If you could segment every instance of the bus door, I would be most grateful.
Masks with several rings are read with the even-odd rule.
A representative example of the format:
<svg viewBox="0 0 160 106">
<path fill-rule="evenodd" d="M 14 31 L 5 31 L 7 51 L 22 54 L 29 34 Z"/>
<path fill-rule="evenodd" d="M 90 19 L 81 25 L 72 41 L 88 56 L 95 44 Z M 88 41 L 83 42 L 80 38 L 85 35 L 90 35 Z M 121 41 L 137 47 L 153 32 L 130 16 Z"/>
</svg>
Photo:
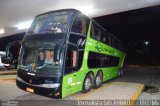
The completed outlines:
<svg viewBox="0 0 160 106">
<path fill-rule="evenodd" d="M 66 54 L 65 66 L 64 71 L 63 81 L 62 90 L 62 96 L 65 96 L 70 95 L 76 92 L 77 92 L 76 89 L 76 84 L 77 80 L 76 82 L 77 76 L 77 71 L 76 73 L 77 69 L 78 54 L 78 50 L 77 46 L 74 46 L 69 44 L 68 47 Z"/>
</svg>

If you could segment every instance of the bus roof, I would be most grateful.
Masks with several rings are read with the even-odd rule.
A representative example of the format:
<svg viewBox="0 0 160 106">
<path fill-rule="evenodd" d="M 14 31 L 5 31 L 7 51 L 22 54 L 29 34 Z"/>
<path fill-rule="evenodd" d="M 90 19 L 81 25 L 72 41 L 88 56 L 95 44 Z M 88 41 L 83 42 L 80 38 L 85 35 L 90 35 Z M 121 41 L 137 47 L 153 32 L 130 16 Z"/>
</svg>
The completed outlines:
<svg viewBox="0 0 160 106">
<path fill-rule="evenodd" d="M 63 9 L 55 10 L 43 13 L 36 16 L 36 17 L 39 16 L 51 13 L 56 12 L 65 12 L 69 11 L 73 12 L 82 13 L 82 12 L 76 9 L 71 9 L 73 8 L 69 9 Z"/>
</svg>

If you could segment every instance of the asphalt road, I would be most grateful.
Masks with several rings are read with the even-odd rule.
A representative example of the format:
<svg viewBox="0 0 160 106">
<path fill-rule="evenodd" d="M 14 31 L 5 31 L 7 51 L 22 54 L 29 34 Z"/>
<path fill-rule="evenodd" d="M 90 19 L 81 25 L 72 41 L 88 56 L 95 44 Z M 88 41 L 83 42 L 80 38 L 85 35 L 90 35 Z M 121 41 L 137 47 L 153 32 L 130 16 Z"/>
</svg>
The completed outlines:
<svg viewBox="0 0 160 106">
<path fill-rule="evenodd" d="M 18 106 L 23 104 L 23 106 L 33 105 L 44 106 L 44 105 L 49 106 L 58 105 L 60 106 L 60 103 L 65 103 L 63 104 L 71 103 L 71 101 L 62 101 L 58 100 L 55 101 L 54 99 L 29 93 L 21 90 L 17 88 L 14 80 L 9 80 L 3 81 L 5 80 L 0 80 L 0 100 L 3 100 L 2 103 L 8 103 L 7 99 L 8 100 L 16 100 L 10 102 L 15 102 L 15 104 L 18 102 Z M 126 70 L 123 76 L 113 79 L 105 83 L 112 82 L 126 82 L 141 83 L 148 87 L 148 86 L 155 87 L 159 89 L 160 89 L 160 68 L 156 68 L 138 67 L 134 67 L 126 69 Z M 148 92 L 144 92 L 140 95 L 139 100 L 160 100 L 160 92 L 152 92 L 154 93 Z M 0 78 L 4 78 L 4 76 L 0 76 Z M 72 101 L 72 102 L 76 102 L 74 101 Z M 21 101 L 17 101 L 18 100 L 19 100 Z M 66 99 L 65 97 L 64 99 Z M 29 100 L 31 101 L 28 101 Z"/>
</svg>

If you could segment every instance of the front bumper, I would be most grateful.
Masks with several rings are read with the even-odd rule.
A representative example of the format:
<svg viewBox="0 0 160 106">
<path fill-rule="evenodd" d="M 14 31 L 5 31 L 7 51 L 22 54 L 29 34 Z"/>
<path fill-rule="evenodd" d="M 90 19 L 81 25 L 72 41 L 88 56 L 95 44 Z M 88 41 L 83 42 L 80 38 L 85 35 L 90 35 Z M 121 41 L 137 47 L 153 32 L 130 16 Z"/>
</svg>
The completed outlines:
<svg viewBox="0 0 160 106">
<path fill-rule="evenodd" d="M 27 84 L 21 81 L 17 80 L 16 81 L 16 85 L 21 89 L 25 91 L 27 91 L 27 88 L 32 89 L 33 89 L 33 92 L 30 93 L 33 93 L 45 96 L 55 98 L 55 99 L 62 98 L 62 92 L 60 88 L 61 87 L 55 88 L 47 88 L 39 87 Z"/>
</svg>

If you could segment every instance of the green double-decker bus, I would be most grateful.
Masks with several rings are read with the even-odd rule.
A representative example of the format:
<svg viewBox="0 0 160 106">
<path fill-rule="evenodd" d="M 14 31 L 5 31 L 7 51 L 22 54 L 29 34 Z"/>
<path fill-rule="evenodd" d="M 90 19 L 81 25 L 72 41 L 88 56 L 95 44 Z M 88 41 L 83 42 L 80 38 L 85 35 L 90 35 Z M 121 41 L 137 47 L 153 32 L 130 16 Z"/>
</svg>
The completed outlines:
<svg viewBox="0 0 160 106">
<path fill-rule="evenodd" d="M 26 33 L 23 39 L 19 56 L 18 71 L 16 83 L 19 88 L 24 90 L 30 92 L 51 97 L 56 98 L 62 98 L 80 91 L 84 93 L 89 92 L 92 88 L 95 89 L 101 87 L 103 82 L 123 74 L 123 65 L 125 57 L 124 47 L 120 41 L 109 33 L 94 21 L 83 14 L 79 11 L 74 9 L 62 9 L 41 14 L 36 17 L 31 26 Z"/>
</svg>

